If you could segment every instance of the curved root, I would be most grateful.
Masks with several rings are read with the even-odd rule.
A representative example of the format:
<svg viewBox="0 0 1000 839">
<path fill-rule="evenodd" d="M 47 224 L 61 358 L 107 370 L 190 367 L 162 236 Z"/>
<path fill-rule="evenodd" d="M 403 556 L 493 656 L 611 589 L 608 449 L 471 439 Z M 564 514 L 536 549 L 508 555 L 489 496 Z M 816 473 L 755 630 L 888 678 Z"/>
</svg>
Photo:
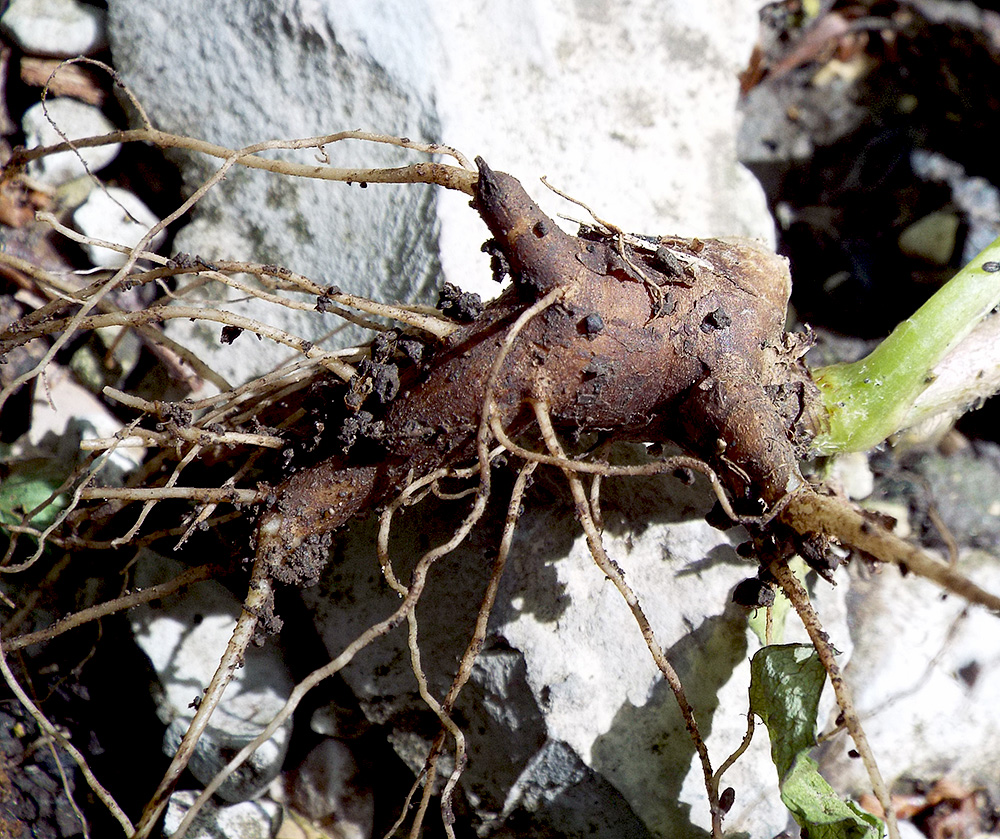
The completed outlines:
<svg viewBox="0 0 1000 839">
<path fill-rule="evenodd" d="M 899 829 L 889 792 L 881 774 L 854 705 L 851 691 L 842 674 L 827 636 L 805 590 L 788 567 L 787 563 L 780 561 L 771 564 L 770 569 L 796 610 L 828 675 L 846 726 L 866 767 L 873 791 L 884 811 L 890 839 L 899 839 Z"/>
<path fill-rule="evenodd" d="M 593 520 L 587 494 L 581 480 L 571 466 L 563 466 L 564 475 L 569 483 L 579 519 L 584 530 L 591 554 L 598 567 L 619 591 L 633 615 L 654 661 L 666 680 L 673 693 L 701 763 L 709 802 L 713 837 L 721 839 L 723 813 L 719 803 L 717 786 L 707 749 L 692 708 L 677 674 L 656 638 L 637 597 L 625 580 L 620 568 L 607 554 L 600 534 Z M 558 440 L 545 404 L 535 401 L 531 405 L 544 440 L 552 455 L 570 465 Z"/>
</svg>

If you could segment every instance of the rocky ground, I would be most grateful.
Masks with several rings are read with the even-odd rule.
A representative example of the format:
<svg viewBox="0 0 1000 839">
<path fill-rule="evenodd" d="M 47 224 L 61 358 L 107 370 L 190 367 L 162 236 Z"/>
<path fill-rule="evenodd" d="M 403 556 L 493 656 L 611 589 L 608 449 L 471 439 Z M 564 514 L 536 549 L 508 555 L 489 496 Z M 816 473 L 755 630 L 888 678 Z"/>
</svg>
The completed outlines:
<svg viewBox="0 0 1000 839">
<path fill-rule="evenodd" d="M 73 138 L 129 126 L 136 116 L 102 69 L 82 62 L 53 73 L 61 58 L 85 54 L 115 67 L 159 127 L 231 145 L 357 126 L 451 143 L 519 176 L 559 213 L 583 215 L 536 184 L 540 173 L 627 229 L 706 236 L 736 234 L 769 238 L 792 260 L 795 316 L 820 332 L 819 352 L 858 355 L 1000 232 L 1000 171 L 987 139 L 997 136 L 1000 15 L 979 5 L 932 0 L 763 4 L 759 18 L 743 4 L 640 4 L 619 16 L 608 3 L 579 1 L 552 12 L 513 13 L 492 2 L 460 14 L 407 17 L 399 3 L 374 27 L 363 2 L 323 9 L 273 1 L 264 11 L 111 1 L 109 8 L 66 0 L 19 0 L 0 17 L 4 149 L 57 141 L 51 121 Z M 630 619 L 587 562 L 563 489 L 540 478 L 491 625 L 489 640 L 458 711 L 473 745 L 455 830 L 461 835 L 705 836 L 704 797 L 680 723 Z M 816 591 L 834 643 L 851 658 L 860 709 L 911 836 L 971 837 L 996 831 L 1000 785 L 999 650 L 993 619 L 907 579 L 855 569 L 837 588 Z M 376 298 L 432 300 L 443 278 L 493 294 L 478 221 L 460 199 L 417 187 L 358 188 L 266 181 L 235 171 L 220 190 L 152 245 L 162 253 L 268 261 Z M 239 613 L 241 593 L 213 581 L 8 656 L 19 677 L 134 820 L 158 782 Z M 435 732 L 397 638 L 367 651 L 350 670 L 312 693 L 289 724 L 224 789 L 198 836 L 300 835 L 305 820 L 334 837 L 384 836 Z M 746 660 L 756 643 L 728 594 L 750 570 L 733 551 L 742 534 L 715 531 L 700 520 L 710 504 L 703 488 L 647 479 L 605 491 L 610 552 L 622 556 L 710 729 L 709 749 L 724 756 L 740 741 L 746 714 Z M 49 158 L 15 189 L 0 191 L 2 252 L 82 286 L 93 272 L 122 265 L 122 254 L 54 234 L 34 213 L 45 210 L 87 237 L 131 245 L 208 173 L 204 163 L 132 144 Z M 315 589 L 282 593 L 283 635 L 249 656 L 169 809 L 165 831 L 172 831 L 198 788 L 275 714 L 296 684 L 392 603 L 370 554 L 374 523 L 362 522 L 338 539 L 338 562 Z M 898 516 L 925 545 L 956 554 L 996 591 L 1000 535 L 1000 456 L 993 405 L 930 440 L 842 463 L 836 477 L 856 497 Z M 43 498 L 83 438 L 112 436 L 131 415 L 100 395 L 105 384 L 160 399 L 188 395 L 149 341 L 129 334 L 86 337 L 67 346 L 34 389 L 25 387 L 2 407 L 0 493 L 36 480 Z M 60 615 L 167 580 L 221 548 L 208 533 L 168 560 L 169 546 L 78 554 L 52 549 L 35 568 L 3 579 L 4 639 L 47 626 Z M 0 705 L 0 835 L 83 836 L 81 810 L 96 836 L 119 830 L 60 749 L 48 744 L 19 702 Z M 441 692 L 466 637 L 496 533 L 485 530 L 464 547 L 422 614 L 421 637 L 432 687 Z M 754 836 L 775 835 L 787 825 L 762 732 L 728 779 L 738 793 L 727 827 Z M 242 336 L 233 347 L 194 324 L 168 331 L 233 382 L 262 373 L 284 358 L 280 349 Z M 0 263 L 4 325 L 40 305 L 39 287 L 21 262 Z M 842 736 L 820 751 L 824 771 L 844 794 L 862 794 L 866 783 Z M 444 504 L 438 518 L 415 522 L 402 538 L 404 555 L 446 534 L 453 512 Z M 45 348 L 30 345 L 0 368 L 4 387 L 36 364 Z M 314 341 L 330 329 L 311 314 L 276 324 Z M 355 147 L 330 156 L 384 166 L 402 157 Z M 126 311 L 149 305 L 150 294 L 136 289 L 114 299 Z M 113 467 L 126 476 L 136 465 L 124 458 Z M 7 565 L 32 554 L 24 544 Z"/>
</svg>

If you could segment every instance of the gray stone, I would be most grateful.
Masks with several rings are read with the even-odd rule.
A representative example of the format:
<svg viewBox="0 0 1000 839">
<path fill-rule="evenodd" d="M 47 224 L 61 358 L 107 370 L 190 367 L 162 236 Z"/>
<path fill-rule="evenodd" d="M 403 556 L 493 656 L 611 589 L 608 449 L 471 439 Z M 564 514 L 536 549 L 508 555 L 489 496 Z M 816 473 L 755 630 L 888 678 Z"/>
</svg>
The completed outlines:
<svg viewBox="0 0 1000 839">
<path fill-rule="evenodd" d="M 996 698 L 1000 690 L 1000 673 L 995 615 L 952 596 L 944 598 L 937 586 L 922 579 L 904 577 L 894 568 L 887 568 L 868 579 L 854 579 L 850 598 L 855 651 L 846 672 L 854 688 L 856 706 L 881 770 L 889 784 L 904 778 L 934 780 L 946 775 L 962 782 L 997 790 L 996 766 L 1000 765 L 1000 725 L 996 712 Z M 846 754 L 850 745 L 840 736 L 825 745 L 821 769 L 840 790 L 864 792 L 868 781 L 862 766 Z M 989 591 L 1000 591 L 1000 569 L 994 556 L 971 551 L 962 557 L 959 569 Z"/>
<path fill-rule="evenodd" d="M 239 0 L 206 4 L 116 1 L 109 4 L 109 28 L 116 65 L 158 127 L 236 148 L 266 139 L 308 137 L 356 127 L 434 141 L 440 134 L 427 83 L 419 80 L 433 64 L 408 47 L 390 56 L 380 45 L 379 31 L 388 21 L 381 15 L 365 14 L 360 5 L 272 0 L 251 6 Z M 282 177 L 237 167 L 195 210 L 192 222 L 177 237 L 175 248 L 209 259 L 227 258 L 279 264 L 321 282 L 387 300 L 429 298 L 440 280 L 434 193 L 428 186 L 392 186 L 363 190 L 356 186 Z M 218 329 L 174 321 L 169 331 L 230 380 L 238 382 L 269 369 L 289 356 L 289 349 L 263 341 L 252 353 L 233 353 L 218 343 Z M 331 315 L 295 312 L 257 301 L 227 304 L 214 299 L 212 303 L 258 319 L 314 341 L 339 324 Z M 349 143 L 326 146 L 331 164 L 389 166 L 427 158 L 388 147 Z M 220 165 L 218 160 L 186 156 L 183 165 L 185 179 L 192 187 L 204 181 Z M 392 41 L 394 45 L 428 42 L 420 33 L 421 4 L 412 4 L 405 41 Z M 316 150 L 279 153 L 287 159 L 316 163 Z M 371 26 L 371 45 L 353 28 L 352 13 Z M 357 341 L 359 332 L 350 329 L 340 340 Z M 405 14 L 404 4 L 393 3 L 395 15 Z"/>
<path fill-rule="evenodd" d="M 31 148 L 56 144 L 69 140 L 110 133 L 116 128 L 98 108 L 68 97 L 53 97 L 33 105 L 25 112 L 22 122 L 26 147 Z M 28 173 L 43 183 L 56 187 L 80 177 L 98 172 L 114 160 L 120 149 L 119 145 L 112 144 L 52 154 L 28 164 Z"/>
<path fill-rule="evenodd" d="M 921 514 L 918 526 L 926 530 L 925 538 L 934 548 L 943 549 L 947 546 L 940 532 L 923 515 L 931 503 L 950 532 L 965 546 L 995 552 L 1000 546 L 1000 498 L 996 489 L 1000 480 L 1000 445 L 989 441 L 977 441 L 972 445 L 947 456 L 934 452 L 916 452 L 903 458 L 905 469 L 890 474 L 889 478 L 881 483 L 882 494 L 889 499 L 912 505 Z"/>
<path fill-rule="evenodd" d="M 739 108 L 744 118 L 740 123 L 738 137 L 739 158 L 756 171 L 766 176 L 768 166 L 774 164 L 802 163 L 810 158 L 816 145 L 829 145 L 848 135 L 864 121 L 867 112 L 858 103 L 854 84 L 840 78 L 827 85 L 802 85 L 797 79 L 789 78 L 776 83 L 757 85 L 742 98 Z"/>
<path fill-rule="evenodd" d="M 239 602 L 223 585 L 208 580 L 181 594 L 162 599 L 157 606 L 142 605 L 129 612 L 136 641 L 150 659 L 163 685 L 163 695 L 157 712 L 168 727 L 164 737 L 163 751 L 172 757 L 195 712 L 194 707 L 213 676 L 242 608 Z M 188 768 L 203 783 L 207 783 L 226 765 L 233 754 L 255 738 L 280 710 L 292 690 L 292 682 L 276 645 L 249 648 L 199 742 Z M 230 803 L 253 798 L 276 777 L 284 760 L 291 729 L 290 719 L 219 788 L 217 796 Z M 184 569 L 179 563 L 144 551 L 135 568 L 135 584 L 143 588 L 170 580 Z"/>
<path fill-rule="evenodd" d="M 702 776 L 674 698 L 661 677 L 622 598 L 592 562 L 571 510 L 555 500 L 529 501 L 494 610 L 485 646 L 457 709 L 471 754 L 461 787 L 485 825 L 508 832 L 560 829 L 568 836 L 702 836 L 709 820 Z M 754 572 L 753 564 L 739 559 L 731 546 L 741 533 L 722 534 L 701 520 L 710 498 L 669 478 L 627 481 L 605 487 L 606 545 L 640 598 L 653 627 L 686 687 L 716 767 L 737 747 L 745 731 L 750 658 L 758 642 L 747 631 L 745 612 L 728 602 L 734 585 Z M 434 568 L 418 611 L 421 655 L 431 692 L 444 695 L 472 627 L 495 546 L 495 522 L 471 534 L 464 545 Z M 336 548 L 334 564 L 321 586 L 304 592 L 332 656 L 399 601 L 382 581 L 374 555 L 372 525 L 357 522 Z M 372 721 L 392 727 L 396 750 L 414 770 L 424 762 L 434 719 L 417 694 L 402 631 L 361 652 L 344 674 Z M 763 729 L 723 782 L 736 789 L 736 800 L 726 828 L 763 836 L 779 833 L 787 821 Z M 461 513 L 453 509 L 426 509 L 427 501 L 394 536 L 392 552 L 402 579 L 422 548 L 443 542 Z M 840 601 L 844 588 L 817 587 L 817 603 L 838 649 L 851 650 Z"/>
<path fill-rule="evenodd" d="M 951 189 L 953 202 L 961 212 L 968 228 L 964 241 L 962 255 L 962 265 L 968 262 L 1000 235 L 1000 190 L 984 178 L 967 174 L 963 166 L 947 158 L 938 152 L 916 149 L 910 155 L 914 173 L 922 179 L 934 182 L 947 183 Z"/>
<path fill-rule="evenodd" d="M 89 237 L 129 247 L 135 247 L 152 227 L 160 221 L 138 197 L 127 190 L 116 187 L 93 188 L 87 199 L 73 212 L 73 223 L 79 231 Z M 91 261 L 95 266 L 113 269 L 121 267 L 127 261 L 127 254 L 88 243 L 85 248 Z M 154 252 L 164 240 L 167 232 L 161 230 L 144 249 Z"/>
<path fill-rule="evenodd" d="M 369 839 L 372 834 L 374 814 L 374 800 L 371 788 L 361 783 L 358 766 L 349 747 L 341 741 L 327 738 L 313 748 L 287 779 L 288 802 L 295 811 L 318 823 L 322 822 L 324 827 L 342 839 Z"/>
<path fill-rule="evenodd" d="M 100 8 L 73 0 L 13 0 L 0 18 L 0 30 L 28 54 L 67 58 L 79 55 L 89 55 L 107 46 L 106 25 L 106 13 Z"/>
<path fill-rule="evenodd" d="M 521 178 L 551 213 L 587 214 L 545 190 L 536 180 L 541 173 L 625 228 L 646 232 L 772 236 L 762 190 L 735 159 L 736 73 L 750 51 L 757 26 L 752 7 L 734 0 L 717 0 L 701 6 L 645 0 L 613 15 L 602 2 L 565 3 L 558 11 L 492 2 L 477 7 L 389 1 L 373 16 L 366 2 L 268 0 L 253 7 L 233 0 L 210 5 L 111 0 L 109 29 L 118 68 L 160 128 L 190 134 L 232 147 L 274 137 L 300 137 L 359 127 L 456 145 Z M 443 278 L 491 297 L 497 291 L 480 247 L 487 234 L 465 196 L 410 186 L 349 187 L 236 170 L 193 212 L 194 220 L 178 237 L 176 248 L 209 258 L 236 257 L 279 263 L 322 282 L 381 299 L 432 300 Z M 288 357 L 288 351 L 263 343 L 254 354 L 234 354 L 218 345 L 217 331 L 173 321 L 170 331 L 231 380 L 240 381 Z M 238 309 L 313 341 L 336 325 L 321 316 L 238 303 Z M 334 165 L 394 165 L 421 157 L 364 144 L 326 146 Z M 200 183 L 218 164 L 188 158 L 184 170 L 189 184 Z M 282 156 L 314 162 L 315 151 Z M 347 330 L 338 340 L 356 340 L 357 332 Z"/>
<path fill-rule="evenodd" d="M 909 256 L 921 258 L 937 266 L 947 266 L 952 258 L 954 252 L 961 221 L 957 213 L 940 211 L 928 214 L 915 221 L 902 231 L 898 239 L 898 245 L 901 252 Z"/>
<path fill-rule="evenodd" d="M 230 805 L 222 805 L 211 799 L 198 813 L 185 835 L 189 839 L 272 839 L 277 833 L 282 821 L 282 809 L 276 802 L 264 800 L 243 802 Z M 173 794 L 169 799 L 164 821 L 164 835 L 172 835 L 178 828 L 181 821 L 193 805 L 197 793 L 190 791 L 182 791 Z"/>
</svg>

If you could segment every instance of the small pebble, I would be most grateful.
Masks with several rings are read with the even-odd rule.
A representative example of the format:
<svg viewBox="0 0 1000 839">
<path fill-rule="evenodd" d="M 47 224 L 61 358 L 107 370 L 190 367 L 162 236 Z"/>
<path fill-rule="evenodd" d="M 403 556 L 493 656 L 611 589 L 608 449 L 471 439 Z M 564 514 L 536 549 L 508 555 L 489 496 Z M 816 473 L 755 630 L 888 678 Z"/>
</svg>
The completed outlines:
<svg viewBox="0 0 1000 839">
<path fill-rule="evenodd" d="M 953 182 L 965 176 L 965 169 L 959 164 L 951 160 L 938 152 L 930 151 L 923 149 L 916 149 L 911 152 L 910 159 L 911 166 L 915 176 L 923 180 L 934 182 Z"/>
<path fill-rule="evenodd" d="M 983 177 L 973 176 L 957 180 L 953 185 L 953 199 L 957 206 L 970 217 L 995 223 L 1000 221 L 1000 190 L 993 184 Z"/>
<path fill-rule="evenodd" d="M 360 782 L 358 766 L 349 747 L 336 739 L 326 739 L 312 749 L 299 766 L 287 775 L 289 801 L 295 810 L 314 821 L 335 824 L 338 835 L 347 839 L 371 839 L 374 816 L 374 803 L 371 789 Z"/>
<path fill-rule="evenodd" d="M 27 149 L 64 142 L 51 123 L 55 123 L 70 140 L 113 132 L 115 127 L 98 108 L 67 97 L 49 98 L 44 107 L 40 101 L 25 112 L 22 124 Z M 57 187 L 86 174 L 88 167 L 93 174 L 108 165 L 118 155 L 120 143 L 52 154 L 28 164 L 28 173 L 46 185 Z"/>
<path fill-rule="evenodd" d="M 960 222 L 958 215 L 948 212 L 932 212 L 909 225 L 899 236 L 898 245 L 901 252 L 909 256 L 920 258 L 934 265 L 945 266 L 950 262 L 955 248 Z"/>
<path fill-rule="evenodd" d="M 115 187 L 93 189 L 87 200 L 76 209 L 73 215 L 74 226 L 86 236 L 130 247 L 134 247 L 159 220 L 139 198 L 129 191 Z M 98 267 L 116 269 L 125 264 L 128 255 L 107 248 L 87 244 L 85 248 L 92 263 Z M 166 231 L 161 231 L 147 246 L 146 250 L 155 250 L 164 240 Z"/>
<path fill-rule="evenodd" d="M 104 10 L 72 0 L 13 0 L 0 19 L 0 30 L 27 54 L 65 58 L 92 54 L 107 46 L 106 14 Z"/>
<path fill-rule="evenodd" d="M 589 336 L 595 336 L 605 329 L 605 324 L 601 315 L 595 312 L 587 315 L 582 322 L 582 328 L 584 333 Z"/>
<path fill-rule="evenodd" d="M 272 839 L 282 821 L 281 807 L 275 802 L 265 799 L 226 806 L 213 799 L 199 811 L 186 834 L 187 839 Z M 164 835 L 172 835 L 179 827 L 182 820 L 191 808 L 198 793 L 194 791 L 186 790 L 172 794 L 169 800 L 164 823 Z"/>
</svg>

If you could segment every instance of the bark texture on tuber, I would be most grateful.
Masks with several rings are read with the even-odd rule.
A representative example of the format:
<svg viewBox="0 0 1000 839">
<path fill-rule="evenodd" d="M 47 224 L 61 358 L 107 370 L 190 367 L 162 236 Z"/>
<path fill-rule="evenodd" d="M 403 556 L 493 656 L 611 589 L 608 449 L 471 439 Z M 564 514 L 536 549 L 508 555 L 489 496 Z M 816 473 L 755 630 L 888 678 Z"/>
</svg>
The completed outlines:
<svg viewBox="0 0 1000 839">
<path fill-rule="evenodd" d="M 710 469 L 727 497 L 727 509 L 749 527 L 761 565 L 761 582 L 774 585 L 766 567 L 797 553 L 830 580 L 839 560 L 829 550 L 832 541 L 931 578 L 949 590 L 1000 613 L 1000 598 L 982 590 L 953 568 L 893 536 L 881 522 L 804 481 L 799 465 L 826 416 L 803 356 L 811 343 L 807 335 L 784 331 L 791 281 L 786 261 L 753 241 L 635 237 L 607 227 L 583 227 L 576 237 L 565 233 L 533 202 L 515 177 L 491 170 L 481 158 L 472 203 L 493 236 L 483 248 L 493 254 L 495 269 L 511 274 L 512 285 L 477 316 L 419 354 L 419 361 L 387 372 L 376 341 L 369 376 L 345 398 L 350 434 L 339 452 L 292 475 L 277 487 L 256 528 L 257 555 L 280 582 L 314 581 L 324 565 L 332 533 L 356 515 L 396 497 L 407 486 L 442 468 L 478 461 L 484 470 L 483 443 L 500 442 L 518 454 L 510 440 L 535 427 L 535 407 L 543 404 L 556 431 L 571 436 L 595 432 L 607 440 L 672 441 Z"/>
<path fill-rule="evenodd" d="M 546 404 L 556 430 L 566 433 L 601 432 L 609 438 L 648 441 L 671 440 L 714 468 L 737 508 L 758 515 L 804 485 L 798 465 L 807 444 L 814 389 L 801 358 L 809 342 L 783 331 L 791 282 L 785 260 L 750 241 L 645 239 L 585 227 L 577 237 L 565 233 L 537 207 L 514 177 L 494 171 L 479 159 L 479 176 L 472 204 L 493 234 L 490 246 L 514 281 L 510 288 L 486 307 L 476 320 L 456 330 L 402 374 L 398 393 L 377 411 L 374 438 L 293 475 L 276 489 L 275 502 L 262 515 L 257 532 L 258 551 L 278 578 L 291 581 L 308 574 L 326 547 L 327 535 L 358 513 L 398 493 L 409 481 L 442 466 L 474 460 L 484 404 L 495 403 L 496 419 L 511 438 L 533 425 L 532 403 Z M 554 292 L 558 300 L 526 323 L 511 341 L 510 326 L 534 303 Z M 504 361 L 491 377 L 492 366 L 501 353 Z"/>
</svg>

